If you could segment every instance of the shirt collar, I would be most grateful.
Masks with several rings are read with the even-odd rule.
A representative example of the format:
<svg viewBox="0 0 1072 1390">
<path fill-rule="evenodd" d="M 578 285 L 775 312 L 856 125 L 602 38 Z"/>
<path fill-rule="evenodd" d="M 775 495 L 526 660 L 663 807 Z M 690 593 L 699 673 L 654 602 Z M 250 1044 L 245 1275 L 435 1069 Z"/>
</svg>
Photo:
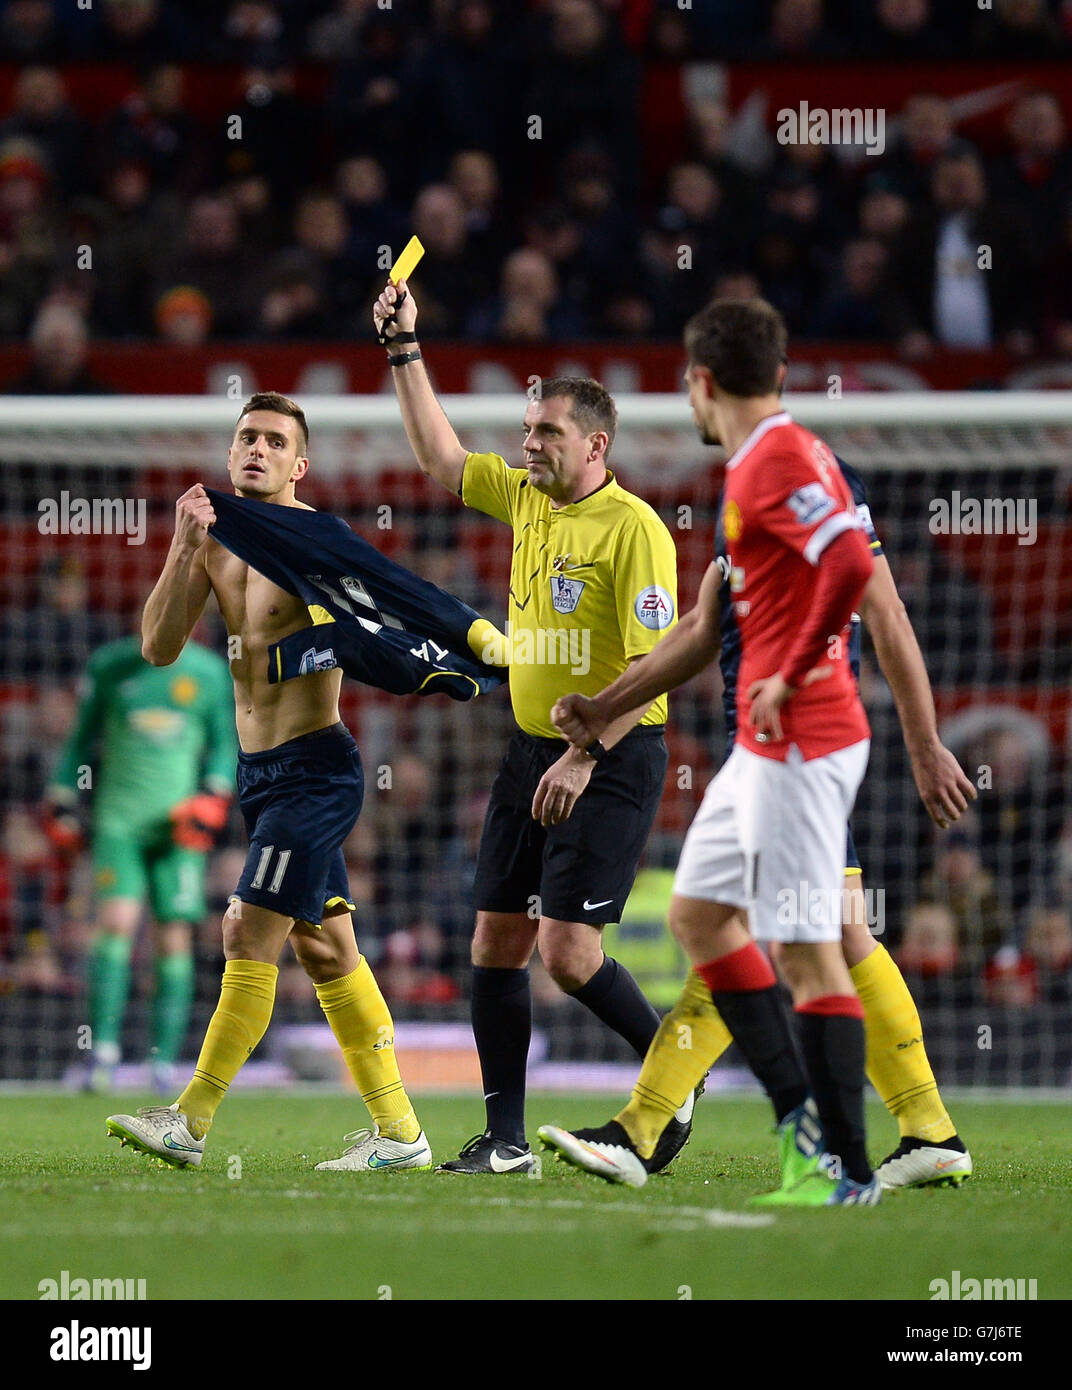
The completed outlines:
<svg viewBox="0 0 1072 1390">
<path fill-rule="evenodd" d="M 737 466 L 771 429 L 793 423 L 791 417 L 788 412 L 783 410 L 773 415 L 766 417 L 759 421 L 752 431 L 734 453 L 727 461 L 726 468 L 727 472 Z"/>
<path fill-rule="evenodd" d="M 560 508 L 552 509 L 552 514 L 570 513 L 595 502 L 595 499 L 600 498 L 617 487 L 615 476 L 611 470 L 607 469 L 607 475 L 603 483 L 592 492 L 575 502 L 570 503 Z"/>
</svg>

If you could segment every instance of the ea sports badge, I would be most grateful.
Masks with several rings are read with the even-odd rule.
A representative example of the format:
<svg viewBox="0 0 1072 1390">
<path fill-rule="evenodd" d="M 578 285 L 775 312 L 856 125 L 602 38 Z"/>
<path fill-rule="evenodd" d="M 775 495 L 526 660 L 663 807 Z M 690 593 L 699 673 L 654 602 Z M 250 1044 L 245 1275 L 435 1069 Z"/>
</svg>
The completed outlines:
<svg viewBox="0 0 1072 1390">
<path fill-rule="evenodd" d="M 727 540 L 733 542 L 740 538 L 743 529 L 741 512 L 737 503 L 732 500 L 725 507 L 723 517 L 724 532 Z"/>
<path fill-rule="evenodd" d="M 651 585 L 644 589 L 637 595 L 634 605 L 635 615 L 642 625 L 651 630 L 661 630 L 670 626 L 674 618 L 674 601 L 665 589 L 657 585 Z"/>
</svg>

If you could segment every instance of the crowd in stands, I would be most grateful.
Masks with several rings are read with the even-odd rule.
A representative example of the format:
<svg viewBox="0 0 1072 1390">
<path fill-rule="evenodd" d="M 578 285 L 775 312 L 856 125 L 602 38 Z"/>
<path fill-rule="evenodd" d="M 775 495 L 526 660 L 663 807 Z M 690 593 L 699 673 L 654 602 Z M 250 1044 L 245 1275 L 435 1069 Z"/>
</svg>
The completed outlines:
<svg viewBox="0 0 1072 1390">
<path fill-rule="evenodd" d="M 553 0 L 525 5 L 462 0 L 380 7 L 375 0 L 169 3 L 165 0 L 103 0 L 86 10 L 45 0 L 11 0 L 0 8 L 0 61 L 16 62 L 0 118 L 0 340 L 45 337 L 57 304 L 73 311 L 93 338 L 183 343 L 363 338 L 387 262 L 414 230 L 428 250 L 419 272 L 423 337 L 483 342 L 672 338 L 705 296 L 764 294 L 784 312 L 795 338 L 896 340 L 907 357 L 924 357 L 934 346 L 1003 347 L 1018 355 L 1072 353 L 1072 148 L 1058 92 L 1023 80 L 1009 101 L 1002 132 L 984 149 L 964 138 L 965 108 L 923 89 L 886 115 L 885 149 L 878 158 L 820 144 L 778 144 L 773 111 L 760 121 L 699 85 L 681 84 L 686 111 L 670 142 L 644 84 L 652 71 L 707 58 L 836 62 L 863 55 L 877 59 L 1052 58 L 1072 52 L 1072 4 L 1003 0 L 968 16 L 938 0 L 781 0 L 754 5 L 712 0 L 686 8 L 656 0 Z M 124 96 L 102 109 L 72 96 L 72 63 L 127 64 Z M 196 90 L 212 63 L 229 75 L 218 114 L 205 115 Z M 986 269 L 975 264 L 982 244 L 992 252 Z"/>
</svg>

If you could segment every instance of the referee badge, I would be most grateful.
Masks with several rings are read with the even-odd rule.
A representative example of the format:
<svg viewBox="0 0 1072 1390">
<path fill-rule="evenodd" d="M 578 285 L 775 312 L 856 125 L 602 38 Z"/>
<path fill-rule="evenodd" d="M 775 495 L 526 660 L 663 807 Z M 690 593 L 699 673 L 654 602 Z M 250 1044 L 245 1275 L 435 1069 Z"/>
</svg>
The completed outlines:
<svg viewBox="0 0 1072 1390">
<path fill-rule="evenodd" d="M 553 606 L 556 612 L 567 614 L 575 612 L 586 582 L 568 578 L 562 574 L 553 574 L 550 579 L 552 600 Z"/>
</svg>

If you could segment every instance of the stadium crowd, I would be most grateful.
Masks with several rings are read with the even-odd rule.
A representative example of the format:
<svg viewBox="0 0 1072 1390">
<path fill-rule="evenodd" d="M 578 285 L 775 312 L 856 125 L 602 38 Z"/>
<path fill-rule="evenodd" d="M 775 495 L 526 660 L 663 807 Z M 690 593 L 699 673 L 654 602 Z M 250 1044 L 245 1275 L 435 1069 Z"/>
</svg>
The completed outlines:
<svg viewBox="0 0 1072 1390">
<path fill-rule="evenodd" d="M 706 59 L 835 63 L 865 54 L 879 62 L 952 58 L 1053 59 L 1072 49 L 1072 5 L 1006 0 L 969 18 L 938 0 L 779 0 L 757 6 L 712 0 L 685 9 L 664 0 L 561 0 L 504 6 L 478 0 L 382 7 L 372 0 L 168 4 L 168 0 L 105 0 L 87 10 L 43 0 L 11 0 L 0 8 L 0 62 L 13 63 L 0 112 L 0 340 L 55 337 L 56 306 L 70 309 L 67 336 L 181 343 L 363 338 L 384 257 L 415 230 L 428 250 L 421 268 L 422 336 L 481 342 L 675 338 L 698 299 L 761 292 L 785 314 L 795 339 L 896 339 L 908 357 L 926 356 L 933 345 L 1006 348 L 1018 355 L 1072 352 L 1072 148 L 1058 92 L 1023 80 L 998 137 L 982 148 L 962 136 L 971 111 L 923 88 L 888 113 L 885 149 L 877 158 L 817 144 L 778 144 L 773 113 L 728 104 L 715 83 L 680 83 L 686 109 L 670 126 L 656 77 Z M 988 275 L 964 276 L 964 258 L 980 243 L 993 248 Z M 112 86 L 88 85 L 71 64 L 100 64 Z M 46 370 L 17 383 L 22 392 L 51 390 Z M 88 378 L 62 389 L 94 389 Z"/>
</svg>

